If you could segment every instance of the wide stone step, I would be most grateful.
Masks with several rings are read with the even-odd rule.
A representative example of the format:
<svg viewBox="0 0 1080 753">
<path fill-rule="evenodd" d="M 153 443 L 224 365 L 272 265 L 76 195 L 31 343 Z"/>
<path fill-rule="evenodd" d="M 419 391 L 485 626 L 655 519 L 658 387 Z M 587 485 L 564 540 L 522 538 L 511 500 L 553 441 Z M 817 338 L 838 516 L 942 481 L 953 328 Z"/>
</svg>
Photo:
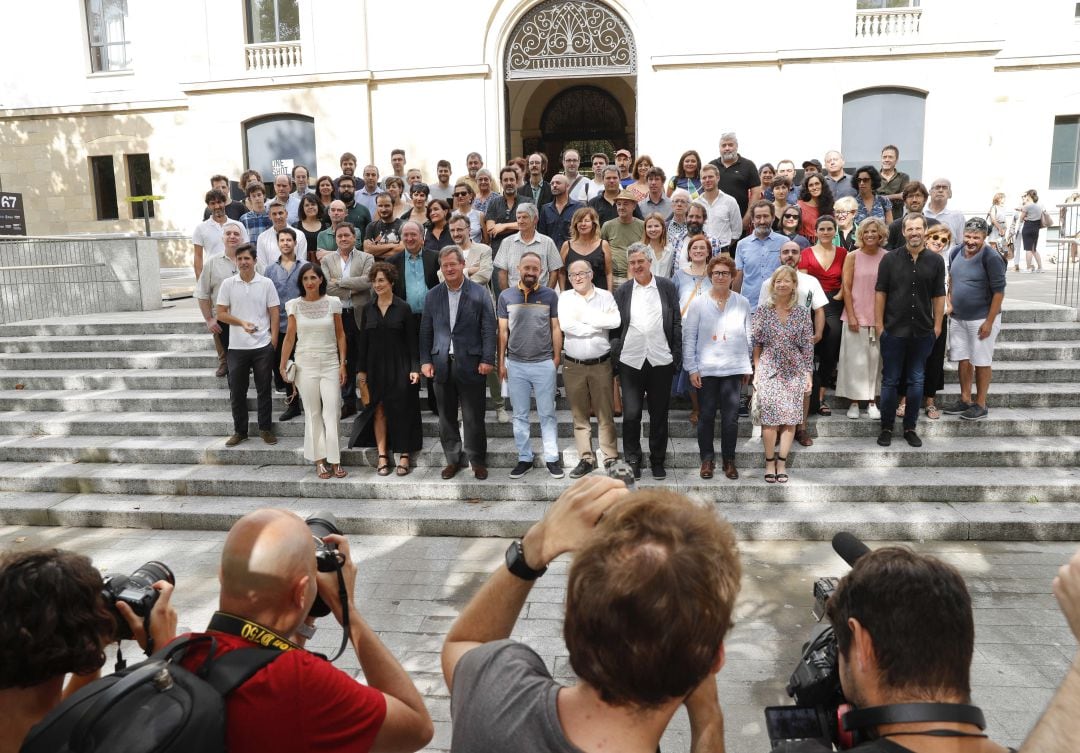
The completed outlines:
<svg viewBox="0 0 1080 753">
<path fill-rule="evenodd" d="M 214 353 L 211 336 L 204 331 L 202 338 L 191 334 L 157 334 L 149 337 L 136 335 L 50 336 L 0 337 L 0 353 L 13 354 L 87 352 L 130 352 L 137 351 Z"/>
<path fill-rule="evenodd" d="M 205 369 L 212 373 L 218 363 L 216 354 L 211 350 L 201 350 L 196 353 L 176 353 L 164 351 L 142 352 L 122 351 L 91 352 L 85 351 L 49 354 L 43 353 L 9 353 L 0 358 L 0 370 L 35 370 L 39 369 L 81 371 L 92 371 L 104 369 Z"/>
<path fill-rule="evenodd" d="M 999 360 L 995 358 L 993 365 L 992 390 L 996 384 L 1019 382 L 1038 382 L 1042 381 L 1059 382 L 1075 382 L 1080 380 L 1080 361 L 1058 361 L 1050 360 L 1028 361 Z M 945 362 L 946 381 L 955 381 L 956 368 L 955 364 Z"/>
<path fill-rule="evenodd" d="M 1003 324 L 998 336 L 997 343 L 1008 342 L 1034 342 L 1068 340 L 1080 340 L 1080 322 L 1069 321 L 1065 322 L 1021 323 Z"/>
<path fill-rule="evenodd" d="M 183 530 L 227 530 L 241 516 L 262 507 L 284 507 L 302 516 L 328 511 L 334 514 L 346 535 L 435 535 L 477 537 L 520 537 L 549 508 L 550 501 L 472 500 L 410 498 L 401 500 L 345 499 L 324 496 L 294 497 L 211 496 L 22 492 L 0 492 L 0 525 L 59 525 L 77 527 L 131 527 Z M 1080 503 L 1035 501 L 962 503 L 958 502 L 905 503 L 887 506 L 843 501 L 767 503 L 725 500 L 718 508 L 742 540 L 829 540 L 838 531 L 846 529 L 866 541 L 924 540 L 1054 541 L 1080 539 Z M 643 478 L 639 488 L 649 488 L 658 484 Z"/>
<path fill-rule="evenodd" d="M 206 387 L 190 389 L 96 389 L 89 387 L 77 388 L 67 384 L 64 388 L 36 389 L 32 383 L 19 389 L 0 389 L 0 403 L 10 410 L 37 411 L 133 412 L 140 411 L 183 412 L 229 411 L 231 403 L 224 379 L 203 379 Z M 1080 407 L 1080 390 L 1070 383 L 1004 383 L 993 385 L 988 398 L 988 407 Z M 941 406 L 959 397 L 959 387 L 953 374 L 938 399 Z M 274 393 L 274 404 L 276 413 L 284 409 L 284 394 Z M 249 389 L 247 404 L 250 410 L 256 409 L 257 399 L 254 389 Z M 570 411 L 568 399 L 561 396 L 556 399 L 556 409 Z M 829 397 L 834 409 L 838 406 L 846 410 L 847 400 L 834 398 L 830 392 Z M 676 399 L 673 410 L 689 409 L 689 403 L 684 399 Z M 489 397 L 486 402 L 489 410 L 495 409 L 493 402 Z M 7 386 L 4 379 L 0 379 L 0 387 Z M 215 381 L 221 386 L 209 388 Z"/>
<path fill-rule="evenodd" d="M 232 416 L 226 412 L 140 412 L 107 414 L 88 412 L 8 411 L 0 414 L 0 435 L 111 435 L 172 437 L 181 436 L 226 437 L 233 433 Z M 1018 437 L 1039 436 L 1067 436 L 1080 434 L 1080 408 L 996 408 L 982 421 L 966 421 L 954 416 L 946 416 L 936 422 L 920 417 L 918 431 L 926 438 L 1002 436 Z M 812 437 L 877 437 L 880 423 L 864 417 L 859 420 L 848 420 L 842 411 L 834 411 L 832 418 L 812 417 L 808 425 Z M 674 410 L 669 417 L 668 428 L 670 437 L 696 437 L 696 429 L 689 423 L 687 410 Z M 303 421 L 298 418 L 284 423 L 274 421 L 274 431 L 280 436 L 303 436 Z M 512 425 L 492 422 L 490 413 L 486 431 L 490 439 L 512 437 Z M 572 435 L 572 420 L 568 411 L 557 411 L 558 434 L 570 443 Z M 425 437 L 437 442 L 438 426 L 431 414 L 423 413 L 422 429 Z M 749 436 L 753 428 L 747 418 L 740 421 L 740 436 Z M 539 425 L 534 412 L 530 417 L 530 434 L 539 438 Z M 351 429 L 353 418 L 341 422 L 341 436 L 347 437 Z M 647 436 L 650 425 L 647 412 L 642 423 L 643 434 Z M 249 423 L 249 435 L 257 436 L 257 424 Z M 281 405 L 277 400 L 274 416 Z"/>
<path fill-rule="evenodd" d="M 398 500 L 421 499 L 444 500 L 500 499 L 520 501 L 551 501 L 572 482 L 567 478 L 553 479 L 542 469 L 534 469 L 524 480 L 512 482 L 499 471 L 486 481 L 477 481 L 468 474 L 444 482 L 435 468 L 419 468 L 406 477 L 379 477 L 372 473 L 352 473 L 346 479 L 319 480 L 311 466 L 221 466 L 174 464 L 16 463 L 0 462 L 0 488 L 6 491 L 215 496 L 297 497 L 316 496 L 349 500 L 364 499 Z M 844 502 L 877 503 L 932 502 L 1073 502 L 1080 473 L 1078 468 L 876 468 L 855 472 L 847 468 L 791 470 L 790 484 L 766 484 L 758 474 L 748 472 L 735 483 L 724 478 L 702 481 L 695 468 L 674 469 L 663 483 L 647 482 L 720 503 Z"/>
<path fill-rule="evenodd" d="M 1059 361 L 1075 361 L 1080 358 L 1080 341 L 1071 340 L 1062 341 L 1026 343 L 1018 342 L 996 342 L 993 357 L 995 366 L 1000 363 L 1007 362 L 1025 362 L 1054 360 Z"/>
<path fill-rule="evenodd" d="M 224 446 L 224 438 L 184 437 L 70 436 L 0 437 L 0 461 L 33 463 L 46 462 L 87 463 L 305 466 L 302 437 L 281 437 L 273 447 L 255 438 L 230 449 Z M 829 438 L 807 448 L 795 446 L 789 456 L 788 468 L 799 468 L 984 467 L 992 468 L 1045 466 L 1064 467 L 1080 465 L 1080 437 L 1028 437 L 992 442 L 982 437 L 957 437 L 941 448 L 912 448 L 899 438 L 891 448 L 882 448 L 865 438 Z M 696 469 L 699 464 L 698 446 L 695 438 L 673 438 L 664 463 L 671 469 Z M 741 439 L 736 448 L 736 465 L 746 473 L 757 473 L 762 463 L 763 449 L 760 437 Z M 488 441 L 487 466 L 507 470 L 515 465 L 519 457 L 512 439 L 498 438 Z M 414 465 L 441 469 L 446 462 L 439 441 L 428 441 L 422 450 L 412 455 Z M 375 448 L 342 450 L 342 462 L 345 466 L 374 468 L 379 462 Z M 568 470 L 580 459 L 572 442 L 562 448 L 562 461 Z M 543 462 L 537 456 L 533 464 L 540 468 Z"/>
<path fill-rule="evenodd" d="M 193 313 L 177 319 L 163 319 L 136 321 L 124 321 L 104 322 L 80 321 L 76 318 L 61 321 L 49 320 L 41 320 L 0 325 L 0 337 L 54 336 L 59 337 L 163 335 L 179 334 L 192 335 L 198 334 L 207 335 L 206 325 L 199 315 Z"/>
</svg>

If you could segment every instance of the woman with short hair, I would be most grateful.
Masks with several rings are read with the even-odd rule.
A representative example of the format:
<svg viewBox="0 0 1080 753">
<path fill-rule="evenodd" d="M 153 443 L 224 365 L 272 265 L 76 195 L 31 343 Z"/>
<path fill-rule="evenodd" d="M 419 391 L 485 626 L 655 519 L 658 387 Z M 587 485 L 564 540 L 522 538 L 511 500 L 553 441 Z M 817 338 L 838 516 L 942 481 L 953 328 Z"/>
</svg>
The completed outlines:
<svg viewBox="0 0 1080 753">
<path fill-rule="evenodd" d="M 833 241 L 833 245 L 844 248 L 847 252 L 853 250 L 856 244 L 856 227 L 855 216 L 857 211 L 858 203 L 856 199 L 846 195 L 836 200 L 834 204 L 834 212 L 837 228 Z"/>
<path fill-rule="evenodd" d="M 792 188 L 792 181 L 787 176 L 779 175 L 772 180 L 771 187 L 773 195 L 774 219 L 774 229 L 778 229 L 784 212 L 790 207 L 798 205 L 793 205 L 788 202 L 788 197 Z"/>
<path fill-rule="evenodd" d="M 429 187 L 425 183 L 419 182 L 413 184 L 410 188 L 410 208 L 399 217 L 403 222 L 413 221 L 425 228 L 427 221 L 427 204 L 430 193 Z"/>
<path fill-rule="evenodd" d="M 810 311 L 798 304 L 798 280 L 796 270 L 783 264 L 776 269 L 766 283 L 766 300 L 758 306 L 752 317 L 753 366 L 755 393 L 761 421 L 765 464 L 765 483 L 787 483 L 786 462 L 794 436 L 795 427 L 803 421 L 803 398 L 812 388 L 813 352 L 813 330 Z"/>
<path fill-rule="evenodd" d="M 750 352 L 751 307 L 747 299 L 730 288 L 735 272 L 735 261 L 723 253 L 708 261 L 706 272 L 712 286 L 707 294 L 697 297 L 689 306 L 683 320 L 683 369 L 688 375 L 690 385 L 697 390 L 700 415 L 697 427 L 697 435 L 701 465 L 699 474 L 702 479 L 712 478 L 715 470 L 714 430 L 716 413 L 720 411 L 722 471 L 732 481 L 740 476 L 734 462 L 738 432 L 738 415 L 741 389 L 748 381 L 751 373 Z"/>
<path fill-rule="evenodd" d="M 405 183 L 400 177 L 394 176 L 389 176 L 384 183 L 385 190 L 392 200 L 392 211 L 394 217 L 400 216 L 409 208 L 404 196 L 405 192 Z"/>
<path fill-rule="evenodd" d="M 486 168 L 482 168 L 476 172 L 475 178 L 477 186 L 477 194 L 473 201 L 473 208 L 486 215 L 488 204 L 493 196 L 495 195 L 492 190 L 492 173 Z"/>
<path fill-rule="evenodd" d="M 434 199 L 426 206 L 426 222 L 424 226 L 424 249 L 437 253 L 444 247 L 453 244 L 448 225 L 450 206 L 444 199 Z"/>
</svg>

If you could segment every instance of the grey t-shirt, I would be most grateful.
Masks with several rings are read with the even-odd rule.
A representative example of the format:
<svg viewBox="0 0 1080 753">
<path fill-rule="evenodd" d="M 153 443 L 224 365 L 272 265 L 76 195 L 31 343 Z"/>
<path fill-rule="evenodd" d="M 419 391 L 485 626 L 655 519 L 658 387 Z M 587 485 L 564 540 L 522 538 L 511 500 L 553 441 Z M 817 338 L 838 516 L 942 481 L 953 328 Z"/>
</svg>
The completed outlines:
<svg viewBox="0 0 1080 753">
<path fill-rule="evenodd" d="M 561 686 L 553 680 L 543 661 L 531 648 L 510 640 L 501 640 L 484 644 L 465 653 L 454 670 L 451 698 L 452 730 L 451 752 L 457 753 L 582 753 L 566 739 L 558 719 L 557 694 Z"/>
</svg>

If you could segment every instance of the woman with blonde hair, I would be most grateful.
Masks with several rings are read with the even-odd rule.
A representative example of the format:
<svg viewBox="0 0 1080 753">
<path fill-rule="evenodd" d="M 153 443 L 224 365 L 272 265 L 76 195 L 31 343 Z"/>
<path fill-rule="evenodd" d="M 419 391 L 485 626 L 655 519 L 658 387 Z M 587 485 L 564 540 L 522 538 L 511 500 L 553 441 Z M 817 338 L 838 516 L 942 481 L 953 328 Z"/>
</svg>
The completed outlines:
<svg viewBox="0 0 1080 753">
<path fill-rule="evenodd" d="M 660 277 L 671 278 L 673 273 L 675 250 L 668 242 L 668 227 L 662 214 L 654 212 L 646 217 L 643 235 L 641 242 L 648 246 L 653 256 L 652 272 Z"/>
<path fill-rule="evenodd" d="M 875 287 L 879 265 L 886 252 L 882 245 L 888 234 L 888 227 L 880 217 L 870 216 L 863 220 L 856 231 L 857 249 L 845 258 L 842 274 L 843 310 L 841 318 L 845 325 L 841 338 L 835 395 L 851 400 L 847 415 L 850 420 L 859 418 L 860 401 L 866 401 L 868 418 L 879 420 L 881 416 L 876 404 L 880 391 L 882 367 L 880 349 L 875 327 Z"/>
<path fill-rule="evenodd" d="M 795 270 L 787 266 L 779 266 L 766 283 L 766 301 L 755 310 L 752 321 L 752 332 L 755 397 L 760 415 L 765 464 L 764 480 L 768 483 L 786 483 L 789 479 L 785 465 L 797 425 L 803 421 L 803 397 L 812 390 L 813 355 L 813 330 L 810 311 L 798 304 L 798 278 Z M 780 445 L 777 455 L 776 444 L 779 432 Z"/>
<path fill-rule="evenodd" d="M 611 261 L 611 250 L 608 242 L 601 239 L 598 213 L 591 207 L 585 206 L 575 211 L 571 219 L 570 228 L 570 240 L 563 243 L 560 253 L 563 261 L 562 276 L 565 289 L 570 289 L 567 273 L 571 263 L 578 260 L 585 261 L 593 271 L 593 285 L 609 291 L 613 291 L 613 275 Z"/>
</svg>

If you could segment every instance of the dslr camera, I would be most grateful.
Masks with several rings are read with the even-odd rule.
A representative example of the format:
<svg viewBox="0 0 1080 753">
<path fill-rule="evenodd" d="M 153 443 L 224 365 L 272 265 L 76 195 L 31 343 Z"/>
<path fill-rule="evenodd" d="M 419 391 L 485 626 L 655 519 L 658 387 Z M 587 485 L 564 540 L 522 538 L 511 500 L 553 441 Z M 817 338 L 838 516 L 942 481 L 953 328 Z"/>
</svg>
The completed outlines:
<svg viewBox="0 0 1080 753">
<path fill-rule="evenodd" d="M 337 546 L 323 541 L 323 537 L 332 534 L 342 534 L 336 518 L 331 512 L 316 512 L 305 520 L 310 530 L 315 543 L 317 571 L 326 573 L 339 571 L 344 564 L 342 555 L 338 550 Z M 321 597 L 317 596 L 310 612 L 313 617 L 323 617 L 330 613 L 330 608 Z"/>
<path fill-rule="evenodd" d="M 786 687 L 786 693 L 795 700 L 795 706 L 772 706 L 765 709 L 767 731 L 773 748 L 785 743 L 810 740 L 841 749 L 853 747 L 858 741 L 857 736 L 844 728 L 840 718 L 852 708 L 843 695 L 838 666 L 838 643 L 831 625 L 825 622 L 814 627 Z M 832 539 L 833 548 L 850 566 L 869 549 L 851 533 L 841 532 Z M 824 617 L 828 601 L 840 581 L 836 578 L 819 578 L 812 587 L 815 603 L 812 611 L 819 624 Z"/>
<path fill-rule="evenodd" d="M 159 596 L 159 592 L 152 587 L 154 583 L 163 580 L 175 585 L 175 576 L 168 566 L 158 561 L 149 561 L 128 576 L 117 574 L 105 576 L 102 595 L 117 624 L 116 640 L 126 640 L 134 638 L 131 628 L 116 608 L 116 602 L 124 602 L 149 626 L 150 614 Z"/>
</svg>

